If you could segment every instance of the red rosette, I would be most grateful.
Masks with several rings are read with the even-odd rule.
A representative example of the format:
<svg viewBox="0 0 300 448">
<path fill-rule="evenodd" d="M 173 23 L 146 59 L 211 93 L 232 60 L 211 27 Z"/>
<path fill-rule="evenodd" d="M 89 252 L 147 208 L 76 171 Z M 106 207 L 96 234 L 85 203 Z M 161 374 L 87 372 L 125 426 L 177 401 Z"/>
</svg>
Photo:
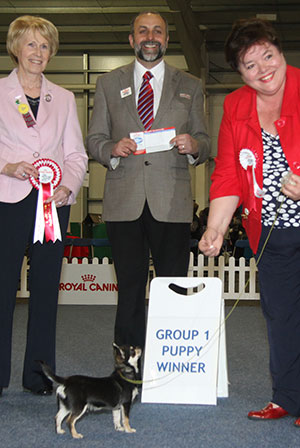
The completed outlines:
<svg viewBox="0 0 300 448">
<path fill-rule="evenodd" d="M 62 176 L 60 167 L 57 163 L 50 159 L 46 159 L 42 158 L 35 161 L 32 165 L 38 170 L 39 174 L 37 179 L 32 176 L 29 179 L 34 188 L 39 191 L 38 196 L 34 236 L 34 243 L 38 241 L 42 244 L 45 235 L 46 242 L 51 241 L 55 242 L 57 239 L 61 240 L 61 235 L 58 217 L 56 207 L 54 201 L 47 203 L 47 199 L 53 195 L 53 190 L 59 185 Z"/>
<path fill-rule="evenodd" d="M 51 183 L 54 190 L 58 186 L 61 180 L 62 175 L 60 167 L 57 163 L 50 159 L 42 158 L 44 159 L 39 159 L 31 164 L 39 171 L 39 178 L 37 179 L 32 176 L 29 177 L 29 179 L 34 188 L 39 189 L 41 183 Z M 47 172 L 42 173 L 44 166 L 49 172 L 49 181 L 45 182 L 47 179 Z M 40 181 L 40 177 L 44 174 L 44 179 Z M 51 171 L 52 171 L 53 176 L 50 175 Z"/>
</svg>

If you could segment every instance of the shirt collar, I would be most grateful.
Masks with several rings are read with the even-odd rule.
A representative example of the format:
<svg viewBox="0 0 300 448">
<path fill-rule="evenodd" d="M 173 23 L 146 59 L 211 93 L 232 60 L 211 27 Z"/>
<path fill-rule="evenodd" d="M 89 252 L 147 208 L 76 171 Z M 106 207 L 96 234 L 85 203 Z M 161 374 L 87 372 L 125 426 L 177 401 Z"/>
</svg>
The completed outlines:
<svg viewBox="0 0 300 448">
<path fill-rule="evenodd" d="M 157 64 L 157 65 L 150 69 L 145 68 L 136 58 L 135 63 L 135 67 L 134 69 L 137 79 L 142 80 L 143 75 L 146 71 L 150 71 L 155 79 L 160 80 L 162 76 L 163 77 L 165 69 L 165 65 L 164 60 L 163 60 Z"/>
</svg>

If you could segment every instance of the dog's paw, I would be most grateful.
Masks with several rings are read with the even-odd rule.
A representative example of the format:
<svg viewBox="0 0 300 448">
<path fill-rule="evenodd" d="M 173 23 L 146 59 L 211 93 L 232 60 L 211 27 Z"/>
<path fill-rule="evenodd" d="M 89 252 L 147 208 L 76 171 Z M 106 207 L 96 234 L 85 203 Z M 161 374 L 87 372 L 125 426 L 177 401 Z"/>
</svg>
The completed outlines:
<svg viewBox="0 0 300 448">
<path fill-rule="evenodd" d="M 77 433 L 72 433 L 72 437 L 76 439 L 82 439 L 83 437 L 83 435 L 79 433 L 75 432 Z"/>
<path fill-rule="evenodd" d="M 135 433 L 136 431 L 136 429 L 129 427 L 125 429 L 125 432 L 128 433 Z"/>
<path fill-rule="evenodd" d="M 125 431 L 125 428 L 124 427 L 120 425 L 116 425 L 115 428 L 116 431 L 123 432 Z"/>
<path fill-rule="evenodd" d="M 65 430 L 64 430 L 61 428 L 57 428 L 56 432 L 58 433 L 56 434 L 65 434 Z"/>
</svg>

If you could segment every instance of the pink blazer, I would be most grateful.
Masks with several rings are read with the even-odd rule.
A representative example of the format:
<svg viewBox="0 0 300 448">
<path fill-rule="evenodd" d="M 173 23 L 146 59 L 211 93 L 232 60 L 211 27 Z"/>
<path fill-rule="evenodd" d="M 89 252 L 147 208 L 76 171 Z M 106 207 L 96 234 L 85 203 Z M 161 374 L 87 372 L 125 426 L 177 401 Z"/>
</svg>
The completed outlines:
<svg viewBox="0 0 300 448">
<path fill-rule="evenodd" d="M 252 168 L 244 169 L 240 160 L 241 155 L 246 150 L 250 151 L 255 158 L 255 178 L 260 188 L 262 188 L 263 176 L 263 150 L 261 130 L 256 109 L 256 91 L 246 85 L 227 96 L 224 103 L 224 112 L 219 134 L 218 147 L 218 154 L 216 160 L 216 166 L 212 178 L 212 185 L 210 191 L 210 199 L 233 195 L 239 196 L 240 201 L 243 205 L 243 225 L 246 230 L 252 250 L 256 253 L 261 232 L 261 218 L 262 200 L 254 195 Z M 290 168 L 296 174 L 300 176 L 300 70 L 287 65 L 286 83 L 280 117 L 275 123 L 282 147 Z"/>
<path fill-rule="evenodd" d="M 6 164 L 24 161 L 31 163 L 40 158 L 48 158 L 57 162 L 62 171 L 61 185 L 68 187 L 72 192 L 69 199 L 69 204 L 74 203 L 77 194 L 82 184 L 87 164 L 87 158 L 77 114 L 75 99 L 72 93 L 50 82 L 43 75 L 39 108 L 36 123 L 33 127 L 28 128 L 22 115 L 18 110 L 17 99 L 22 103 L 29 104 L 17 77 L 17 69 L 14 69 L 8 77 L 0 79 L 0 96 L 1 100 L 0 119 L 0 173 Z M 25 198 L 31 190 L 32 186 L 28 179 L 24 181 L 1 174 L 0 175 L 0 202 L 15 203 Z"/>
</svg>

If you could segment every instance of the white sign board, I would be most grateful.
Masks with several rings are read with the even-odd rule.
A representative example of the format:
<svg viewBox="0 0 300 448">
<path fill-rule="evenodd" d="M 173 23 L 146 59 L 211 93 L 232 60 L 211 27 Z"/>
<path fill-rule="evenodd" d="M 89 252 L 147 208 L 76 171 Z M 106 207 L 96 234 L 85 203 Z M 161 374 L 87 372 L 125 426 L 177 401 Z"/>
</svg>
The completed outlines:
<svg viewBox="0 0 300 448">
<path fill-rule="evenodd" d="M 221 298 L 222 286 L 221 280 L 217 278 L 165 278 L 159 277 L 152 280 L 150 288 L 150 294 L 146 340 L 142 394 L 142 403 L 207 404 L 216 405 L 218 396 L 228 396 L 228 386 L 224 318 L 224 303 Z M 188 289 L 188 294 L 184 295 L 177 293 L 170 289 L 171 283 Z"/>
</svg>

